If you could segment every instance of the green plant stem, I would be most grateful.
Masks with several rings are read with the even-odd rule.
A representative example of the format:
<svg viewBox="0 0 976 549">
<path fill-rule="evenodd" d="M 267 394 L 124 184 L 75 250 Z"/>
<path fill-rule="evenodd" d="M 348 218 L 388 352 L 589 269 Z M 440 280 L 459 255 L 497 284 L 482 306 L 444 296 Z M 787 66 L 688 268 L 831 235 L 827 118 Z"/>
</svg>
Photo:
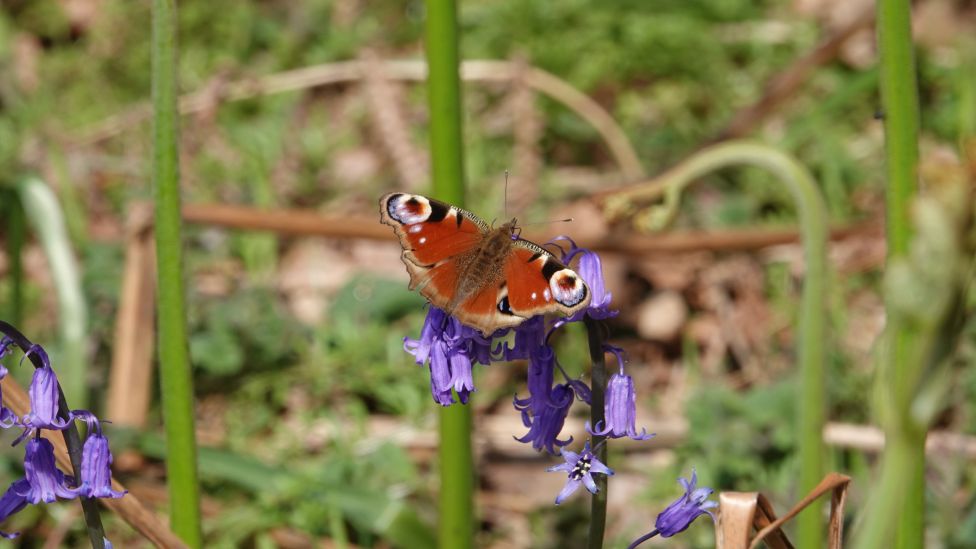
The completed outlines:
<svg viewBox="0 0 976 549">
<path fill-rule="evenodd" d="M 79 497 L 90 542 L 93 549 L 104 549 L 105 534 L 101 521 L 97 503 L 95 498 Z M 62 433 L 67 449 L 75 478 L 80 478 L 80 474 L 83 454 L 83 445 L 76 425 L 72 422 L 70 426 L 64 429 Z M 25 354 L 36 368 L 43 368 L 45 364 L 37 353 L 28 353 L 34 344 L 14 327 L 6 322 L 0 320 L 0 332 L 11 338 Z M 70 418 L 70 408 L 67 403 L 66 397 L 59 384 L 59 400 L 58 417 L 67 422 Z"/>
<path fill-rule="evenodd" d="M 429 69 L 428 86 L 433 193 L 437 198 L 459 205 L 464 203 L 464 176 L 462 147 L 463 143 L 457 17 L 457 7 L 454 0 L 426 0 L 426 56 Z M 463 549 L 474 547 L 474 482 L 475 478 L 471 440 L 472 419 L 470 406 L 455 405 L 440 409 L 439 438 L 440 485 L 438 538 L 440 547 Z"/>
<path fill-rule="evenodd" d="M 152 18 L 152 90 L 154 111 L 153 124 L 153 179 L 155 195 L 155 230 L 157 254 L 159 359 L 163 415 L 167 442 L 167 470 L 170 501 L 170 513 L 172 530 L 191 547 L 202 547 L 193 409 L 193 388 L 188 352 L 183 271 L 178 160 L 178 125 L 176 69 L 176 0 L 154 0 Z"/>
<path fill-rule="evenodd" d="M 604 334 L 605 326 L 599 321 L 585 315 L 584 322 L 587 331 L 589 351 L 591 362 L 591 379 L 590 426 L 605 425 L 605 394 L 607 383 L 607 374 L 604 345 Z M 589 549 L 602 549 L 606 522 L 608 480 L 606 475 L 595 475 L 594 480 L 599 491 L 591 496 L 591 512 L 589 532 Z M 595 456 L 607 466 L 607 448 L 605 436 L 593 435 L 591 443 Z"/>
<path fill-rule="evenodd" d="M 808 171 L 790 156 L 772 147 L 747 141 L 730 141 L 701 150 L 671 170 L 655 179 L 652 185 L 665 187 L 665 204 L 653 215 L 662 221 L 674 217 L 682 191 L 694 181 L 708 173 L 733 165 L 752 165 L 765 169 L 775 175 L 790 191 L 798 212 L 806 270 L 799 314 L 798 358 L 800 373 L 797 402 L 799 425 L 799 493 L 804 494 L 813 488 L 823 476 L 826 454 L 822 433 L 825 420 L 826 380 L 824 362 L 826 310 L 825 291 L 828 275 L 826 265 L 827 213 L 820 191 Z M 823 544 L 821 516 L 816 508 L 810 507 L 798 516 L 797 540 L 800 548 L 821 548 Z"/>
<path fill-rule="evenodd" d="M 81 279 L 60 205 L 57 198 L 49 186 L 36 178 L 26 178 L 17 183 L 17 189 L 24 214 L 41 244 L 47 259 L 58 300 L 58 321 L 61 343 L 58 355 L 63 386 L 69 400 L 78 408 L 87 408 L 86 368 L 85 351 L 87 331 L 87 309 L 81 285 Z"/>
<path fill-rule="evenodd" d="M 876 488 L 879 494 L 871 499 L 857 547 L 893 547 L 904 549 L 924 546 L 925 486 L 925 427 L 916 424 L 911 415 L 912 402 L 924 365 L 915 350 L 918 338 L 911 327 L 898 320 L 889 295 L 886 305 L 888 322 L 883 343 L 886 347 L 876 378 L 876 414 L 884 425 L 887 443 L 882 458 L 882 473 Z M 880 84 L 884 110 L 887 188 L 886 207 L 888 263 L 907 254 L 912 232 L 909 208 L 917 188 L 919 106 L 911 27 L 911 6 L 909 0 L 881 0 L 877 3 L 878 37 L 880 56 Z"/>
</svg>

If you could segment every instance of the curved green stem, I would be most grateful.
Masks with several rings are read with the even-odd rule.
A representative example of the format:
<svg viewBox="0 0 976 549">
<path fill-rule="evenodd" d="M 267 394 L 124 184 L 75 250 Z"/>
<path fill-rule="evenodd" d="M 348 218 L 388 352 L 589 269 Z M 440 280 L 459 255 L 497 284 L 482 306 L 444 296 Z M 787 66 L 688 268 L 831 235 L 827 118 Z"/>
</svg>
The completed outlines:
<svg viewBox="0 0 976 549">
<path fill-rule="evenodd" d="M 61 350 L 58 362 L 64 366 L 61 370 L 64 389 L 69 401 L 79 408 L 87 408 L 85 344 L 87 332 L 87 311 L 78 266 L 71 248 L 71 242 L 57 198 L 49 186 L 36 178 L 26 178 L 17 183 L 17 190 L 26 217 L 41 244 L 49 265 L 49 272 L 53 280 L 58 301 L 58 322 L 61 339 Z"/>
<path fill-rule="evenodd" d="M 459 65 L 457 10 L 455 0 L 427 0 L 426 45 L 425 49 L 429 71 L 427 84 L 430 121 L 431 166 L 434 197 L 462 206 L 464 198 L 463 140 Z M 440 485 L 439 504 L 439 547 L 465 549 L 473 547 L 475 526 L 474 495 L 475 478 L 471 440 L 472 418 L 470 407 L 458 404 L 440 409 L 439 438 Z"/>
<path fill-rule="evenodd" d="M 825 420 L 826 376 L 824 365 L 825 333 L 825 289 L 828 275 L 826 266 L 827 212 L 820 192 L 810 173 L 792 157 L 770 146 L 747 141 L 730 141 L 704 149 L 654 180 L 654 189 L 665 189 L 665 204 L 650 213 L 656 223 L 673 219 L 683 190 L 703 175 L 729 166 L 753 165 L 767 170 L 789 189 L 798 211 L 806 269 L 799 314 L 798 358 L 800 373 L 798 404 L 799 430 L 799 493 L 806 493 L 818 483 L 824 473 L 825 449 L 822 439 L 822 432 Z M 818 548 L 824 545 L 820 514 L 812 507 L 798 515 L 797 537 L 800 547 Z"/>
</svg>

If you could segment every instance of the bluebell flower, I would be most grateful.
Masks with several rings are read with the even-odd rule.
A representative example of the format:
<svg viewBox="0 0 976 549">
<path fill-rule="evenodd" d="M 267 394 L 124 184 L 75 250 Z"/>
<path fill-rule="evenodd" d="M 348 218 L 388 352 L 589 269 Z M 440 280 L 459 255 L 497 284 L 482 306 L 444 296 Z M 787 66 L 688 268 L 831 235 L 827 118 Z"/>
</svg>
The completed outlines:
<svg viewBox="0 0 976 549">
<path fill-rule="evenodd" d="M 655 536 L 670 537 L 687 529 L 694 520 L 705 513 L 715 521 L 715 516 L 709 509 L 717 507 L 718 503 L 707 499 L 714 490 L 707 488 L 696 489 L 697 477 L 694 468 L 690 482 L 684 478 L 678 479 L 685 490 L 684 494 L 657 516 L 655 523 L 655 529 L 634 540 L 627 549 L 634 549 L 647 540 Z"/>
<path fill-rule="evenodd" d="M 574 393 L 568 385 L 557 384 L 546 397 L 547 403 L 541 411 L 533 414 L 527 412 L 529 405 L 516 399 L 515 406 L 521 412 L 523 424 L 530 429 L 524 436 L 516 439 L 520 442 L 531 443 L 533 448 L 537 450 L 546 449 L 551 455 L 556 453 L 555 447 L 562 447 L 572 442 L 573 436 L 561 441 L 558 436 L 562 429 L 574 398 Z"/>
<path fill-rule="evenodd" d="M 78 415 L 87 422 L 89 434 L 84 444 L 81 468 L 81 483 L 77 490 L 82 497 L 121 498 L 127 491 L 116 491 L 112 489 L 111 466 L 113 460 L 107 439 L 102 433 L 100 423 L 93 414 L 85 412 Z"/>
<path fill-rule="evenodd" d="M 529 398 L 519 399 L 517 395 L 513 399 L 514 407 L 521 413 L 523 424 L 530 429 L 523 437 L 517 438 L 520 442 L 531 443 L 534 449 L 539 450 L 544 448 L 551 454 L 556 454 L 556 447 L 562 447 L 572 442 L 572 437 L 565 440 L 557 439 L 576 395 L 569 384 L 558 384 L 553 388 L 555 360 L 555 354 L 550 347 L 544 345 L 535 350 L 530 357 L 528 376 Z"/>
<path fill-rule="evenodd" d="M 511 348 L 504 341 L 495 349 L 494 354 L 500 360 L 508 361 L 529 359 L 532 353 L 545 344 L 546 335 L 545 324 L 545 317 L 541 314 L 528 319 L 521 324 L 514 328 L 514 335 Z"/>
<path fill-rule="evenodd" d="M 591 405 L 591 389 L 586 383 L 578 379 L 567 380 L 568 385 L 572 388 L 577 397 L 588 405 Z"/>
<path fill-rule="evenodd" d="M 25 494 L 29 491 L 29 484 L 27 480 L 23 478 L 12 482 L 0 500 L 0 523 L 24 508 L 25 508 L 28 502 Z M 0 537 L 8 539 L 12 539 L 20 535 L 17 533 L 7 533 L 0 530 Z"/>
<path fill-rule="evenodd" d="M 15 444 L 37 429 L 62 430 L 71 425 L 71 419 L 65 419 L 58 417 L 60 391 L 56 374 L 50 366 L 50 362 L 47 353 L 38 345 L 34 345 L 29 349 L 28 354 L 34 354 L 40 358 L 44 366 L 35 369 L 29 389 L 31 409 L 21 420 L 22 425 L 25 429 L 24 434 L 17 440 Z"/>
<path fill-rule="evenodd" d="M 590 434 L 618 438 L 627 436 L 635 440 L 646 440 L 652 438 L 654 434 L 648 434 L 645 427 L 639 435 L 636 431 L 636 394 L 632 377 L 625 374 L 624 368 L 623 351 L 619 348 L 608 346 L 608 349 L 616 355 L 618 360 L 619 371 L 611 376 L 607 388 L 605 404 L 605 424 L 601 422 L 592 428 L 587 421 L 586 428 Z"/>
<path fill-rule="evenodd" d="M 581 484 L 585 486 L 589 492 L 594 494 L 599 491 L 592 477 L 593 474 L 604 474 L 611 477 L 615 472 L 599 461 L 590 449 L 590 443 L 587 441 L 582 452 L 578 454 L 567 450 L 561 451 L 565 462 L 559 465 L 548 468 L 549 472 L 560 471 L 568 473 L 568 479 L 564 487 L 555 500 L 555 504 L 559 504 L 576 491 Z"/>
<path fill-rule="evenodd" d="M 53 445 L 45 438 L 32 438 L 26 443 L 24 464 L 25 476 L 29 486 L 27 491 L 24 495 L 28 503 L 33 504 L 54 502 L 57 498 L 72 499 L 78 495 L 77 491 L 69 486 L 69 482 L 73 484 L 73 479 L 62 472 L 56 467 Z"/>
<path fill-rule="evenodd" d="M 415 362 L 419 365 L 429 364 L 432 397 L 443 406 L 449 406 L 455 402 L 452 392 L 453 388 L 462 403 L 467 403 L 470 393 L 475 390 L 472 372 L 472 361 L 486 364 L 490 363 L 491 352 L 490 339 L 485 337 L 477 330 L 464 325 L 438 308 L 431 306 L 425 320 L 420 339 L 404 338 L 404 349 L 415 357 Z"/>
<path fill-rule="evenodd" d="M 715 520 L 714 514 L 709 510 L 718 506 L 717 502 L 707 500 L 714 490 L 705 487 L 696 489 L 697 476 L 694 470 L 690 481 L 684 478 L 678 478 L 679 482 L 685 490 L 684 494 L 670 505 L 656 517 L 655 527 L 662 537 L 670 537 L 687 529 L 694 520 L 705 513 Z"/>
</svg>

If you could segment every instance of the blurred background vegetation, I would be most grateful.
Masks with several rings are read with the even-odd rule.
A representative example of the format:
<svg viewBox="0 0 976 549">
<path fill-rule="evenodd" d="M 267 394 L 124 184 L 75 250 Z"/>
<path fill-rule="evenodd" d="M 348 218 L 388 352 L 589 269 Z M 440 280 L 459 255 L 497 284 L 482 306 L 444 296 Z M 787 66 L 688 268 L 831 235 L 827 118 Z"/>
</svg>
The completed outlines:
<svg viewBox="0 0 976 549">
<path fill-rule="evenodd" d="M 207 546 L 388 546 L 419 547 L 432 536 L 434 415 L 426 374 L 402 350 L 402 337 L 419 333 L 424 300 L 408 291 L 395 242 L 366 239 L 283 236 L 196 223 L 187 225 L 187 265 Z M 646 174 L 657 174 L 707 144 L 736 134 L 766 141 L 801 159 L 821 185 L 837 235 L 831 246 L 829 373 L 831 466 L 856 477 L 849 509 L 863 506 L 878 445 L 871 446 L 869 400 L 874 344 L 883 326 L 883 151 L 871 2 L 830 0 L 582 1 L 469 0 L 460 3 L 463 58 L 502 60 L 547 71 L 596 101 L 621 125 Z M 796 215 L 785 192 L 760 170 L 736 169 L 709 176 L 686 201 L 672 231 L 707 230 L 701 240 L 665 253 L 604 255 L 608 280 L 623 314 L 612 324 L 613 340 L 627 349 L 641 399 L 639 421 L 660 437 L 642 445 L 619 444 L 611 454 L 618 475 L 610 486 L 610 547 L 647 530 L 657 511 L 677 495 L 674 478 L 696 465 L 701 482 L 719 489 L 763 490 L 781 510 L 795 501 L 794 316 L 803 268 L 799 245 L 761 237 L 794 228 Z M 374 218 L 377 196 L 396 188 L 423 191 L 428 173 L 424 84 L 385 78 L 382 61 L 421 59 L 424 7 L 421 1 L 320 0 L 306 2 L 217 0 L 180 3 L 180 80 L 184 92 L 199 92 L 197 108 L 183 119 L 181 151 L 184 203 L 309 209 L 330 217 Z M 127 236 L 135 205 L 150 199 L 148 118 L 150 2 L 115 0 L 6 0 L 0 14 L 0 314 L 56 351 L 58 307 L 45 257 L 33 237 L 24 245 L 22 304 L 14 296 L 15 182 L 32 173 L 57 193 L 82 275 L 89 316 L 86 386 L 94 408 L 109 408 L 109 382 Z M 568 107 L 507 79 L 466 84 L 465 148 L 471 209 L 488 219 L 502 216 L 503 172 L 511 169 L 518 216 L 531 221 L 572 214 L 575 223 L 545 231 L 581 235 L 590 242 L 644 230 L 623 220 L 606 221 L 591 196 L 640 179 L 623 172 L 597 131 Z M 479 547 L 573 547 L 583 538 L 584 497 L 552 507 L 561 479 L 543 472 L 559 458 L 539 456 L 510 438 L 524 433 L 510 397 L 524 390 L 524 364 L 480 370 L 475 407 L 481 524 Z M 922 0 L 914 8 L 922 107 L 921 158 L 930 171 L 957 162 L 959 141 L 976 133 L 976 4 L 967 0 Z M 938 434 L 963 443 L 931 456 L 927 539 L 933 547 L 973 547 L 976 539 L 972 462 L 976 449 L 976 369 L 971 367 L 976 333 L 969 325 L 949 404 L 936 423 Z M 110 426 L 119 478 L 143 499 L 165 508 L 157 397 L 143 427 Z M 225 90 L 275 74 L 351 60 L 364 62 L 370 77 L 231 101 Z M 83 544 L 82 524 L 68 507 L 30 509 L 15 518 L 29 544 L 54 539 Z M 581 373 L 586 357 L 581 335 L 569 334 L 559 355 L 571 373 Z M 109 518 L 109 537 L 120 547 L 140 546 L 130 530 Z M 675 546 L 709 547 L 711 529 L 695 526 Z M 770 99 L 767 87 L 805 66 L 780 98 Z M 0 479 L 13 478 L 19 456 L 4 452 Z M 582 416 L 566 428 L 581 437 Z"/>
</svg>

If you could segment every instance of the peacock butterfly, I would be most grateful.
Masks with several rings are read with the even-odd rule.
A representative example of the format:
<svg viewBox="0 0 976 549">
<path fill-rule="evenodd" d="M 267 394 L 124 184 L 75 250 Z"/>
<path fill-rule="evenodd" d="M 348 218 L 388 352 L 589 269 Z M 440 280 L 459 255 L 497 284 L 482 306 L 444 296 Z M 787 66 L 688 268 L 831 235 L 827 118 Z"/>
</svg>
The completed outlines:
<svg viewBox="0 0 976 549">
<path fill-rule="evenodd" d="M 380 201 L 381 222 L 393 226 L 403 248 L 402 259 L 410 276 L 410 289 L 416 289 L 435 306 L 489 336 L 498 329 L 516 326 L 532 316 L 551 313 L 570 315 L 585 308 L 590 300 L 590 292 L 581 277 L 540 246 L 520 238 L 515 219 L 495 228 L 470 212 L 424 196 L 395 192 L 383 196 Z"/>
</svg>

